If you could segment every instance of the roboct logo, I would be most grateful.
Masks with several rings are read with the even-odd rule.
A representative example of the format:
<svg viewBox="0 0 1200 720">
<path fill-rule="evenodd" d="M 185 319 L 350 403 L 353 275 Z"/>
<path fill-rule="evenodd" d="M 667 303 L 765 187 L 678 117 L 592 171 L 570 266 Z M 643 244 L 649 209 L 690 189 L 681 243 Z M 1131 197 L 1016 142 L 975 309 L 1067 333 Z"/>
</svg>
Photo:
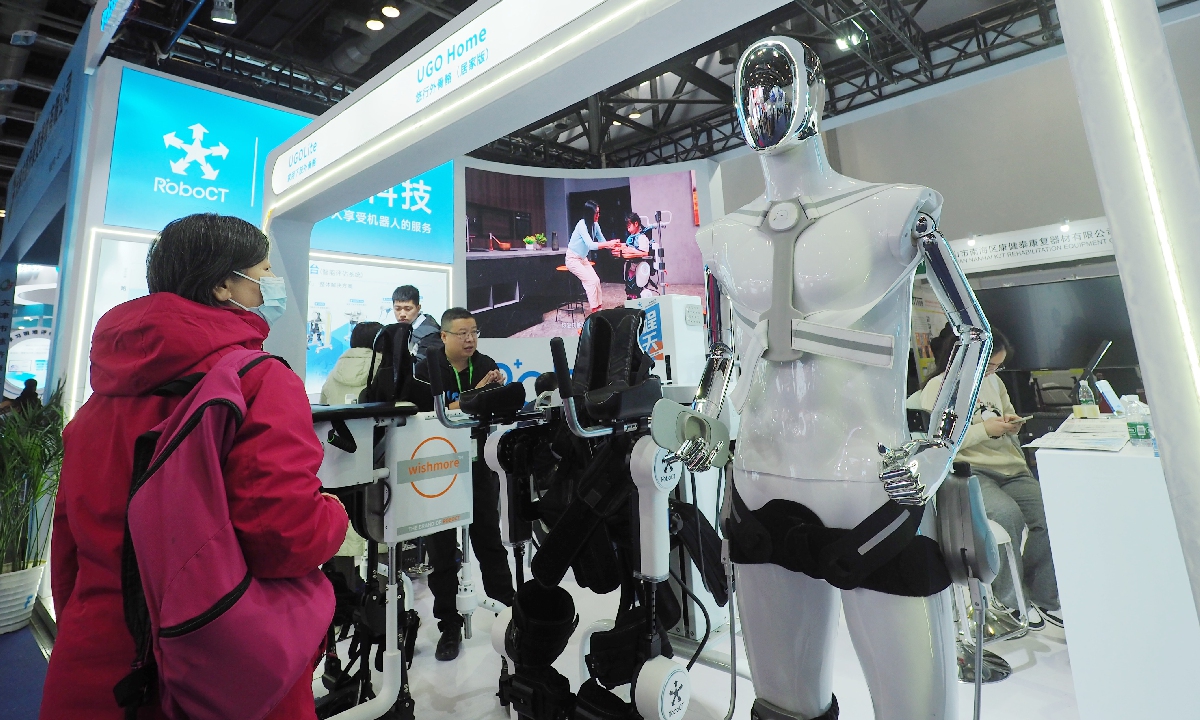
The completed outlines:
<svg viewBox="0 0 1200 720">
<path fill-rule="evenodd" d="M 208 131 L 203 125 L 198 123 L 190 126 L 192 140 L 191 144 L 186 144 L 173 131 L 163 136 L 164 145 L 169 150 L 183 150 L 183 156 L 169 162 L 172 174 L 188 177 L 190 168 L 194 165 L 200 169 L 200 180 L 212 182 L 217 180 L 220 171 L 212 166 L 209 159 L 214 158 L 227 159 L 229 149 L 222 143 L 205 147 L 204 138 Z M 154 191 L 213 202 L 225 203 L 229 189 L 214 185 L 190 184 L 184 181 L 161 177 L 154 177 Z"/>
</svg>

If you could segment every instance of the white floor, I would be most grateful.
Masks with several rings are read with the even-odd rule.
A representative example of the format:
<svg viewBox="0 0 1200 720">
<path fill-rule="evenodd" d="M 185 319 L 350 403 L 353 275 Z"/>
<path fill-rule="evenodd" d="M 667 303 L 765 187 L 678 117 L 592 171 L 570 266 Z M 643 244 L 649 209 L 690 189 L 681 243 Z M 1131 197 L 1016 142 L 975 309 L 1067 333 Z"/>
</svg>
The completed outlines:
<svg viewBox="0 0 1200 720">
<path fill-rule="evenodd" d="M 467 720 L 508 718 L 495 697 L 501 658 L 490 648 L 491 613 L 479 610 L 474 617 L 473 638 L 465 640 L 459 657 L 453 662 L 438 662 L 432 657 L 439 634 L 431 613 L 432 597 L 423 582 L 417 582 L 415 603 L 423 621 L 410 680 L 418 720 L 452 718 Z M 1078 718 L 1069 661 L 1063 630 L 1048 626 L 1021 639 L 991 644 L 988 649 L 1003 656 L 1014 668 L 1014 674 L 1005 681 L 984 687 L 982 714 L 988 720 L 1074 720 Z M 834 687 L 844 720 L 867 720 L 873 716 L 869 693 L 843 620 L 839 631 L 834 673 Z M 723 720 L 728 709 L 730 684 L 728 673 L 697 664 L 692 671 L 693 697 L 686 717 L 690 720 Z M 595 620 L 614 617 L 618 593 L 600 597 L 564 582 L 575 598 L 582 630 Z M 576 637 L 555 664 L 577 690 L 580 680 L 579 645 Z M 751 681 L 739 677 L 735 719 L 748 720 L 754 696 Z M 959 719 L 972 718 L 973 686 L 960 685 Z M 710 643 L 717 651 L 729 653 L 728 635 Z M 317 679 L 313 688 L 318 696 L 325 692 Z M 739 665 L 744 665 L 744 651 L 739 645 Z"/>
</svg>

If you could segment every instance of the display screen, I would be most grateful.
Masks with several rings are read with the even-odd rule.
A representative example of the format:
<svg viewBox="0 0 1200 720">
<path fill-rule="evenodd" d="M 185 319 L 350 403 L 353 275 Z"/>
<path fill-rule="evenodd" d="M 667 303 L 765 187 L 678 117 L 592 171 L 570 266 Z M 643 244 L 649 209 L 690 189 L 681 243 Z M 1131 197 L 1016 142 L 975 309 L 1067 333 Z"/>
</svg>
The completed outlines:
<svg viewBox="0 0 1200 720">
<path fill-rule="evenodd" d="M 122 73 L 104 219 L 106 225 L 158 231 L 170 221 L 189 214 L 209 212 L 239 217 L 259 227 L 263 214 L 261 190 L 266 159 L 269 152 L 310 122 L 305 116 L 163 78 L 126 67 Z"/>
</svg>

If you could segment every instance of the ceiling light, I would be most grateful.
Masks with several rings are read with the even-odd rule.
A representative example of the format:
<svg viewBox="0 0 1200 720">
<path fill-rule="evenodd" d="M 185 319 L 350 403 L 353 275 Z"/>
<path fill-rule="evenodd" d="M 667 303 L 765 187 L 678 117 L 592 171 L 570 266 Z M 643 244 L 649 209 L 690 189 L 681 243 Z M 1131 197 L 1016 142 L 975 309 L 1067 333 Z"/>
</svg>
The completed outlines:
<svg viewBox="0 0 1200 720">
<path fill-rule="evenodd" d="M 6 216 L 6 209 L 0 209 L 0 218 L 5 218 Z"/>
<path fill-rule="evenodd" d="M 399 9 L 394 6 L 390 5 L 386 5 L 381 8 L 381 13 L 386 17 L 390 18 L 394 18 L 398 17 L 400 13 Z"/>
<path fill-rule="evenodd" d="M 619 121 L 615 120 L 613 120 L 612 123 L 613 127 L 614 126 L 620 125 Z"/>
<path fill-rule="evenodd" d="M 235 0 L 213 0 L 213 5 L 210 17 L 213 22 L 221 24 L 236 24 L 237 20 L 235 9 Z"/>
<path fill-rule="evenodd" d="M 976 235 L 972 234 L 973 235 L 970 235 L 967 241 L 967 245 L 972 247 L 975 246 L 976 242 Z"/>
<path fill-rule="evenodd" d="M 374 31 L 378 31 L 382 30 L 385 26 L 383 22 L 376 18 L 372 18 L 366 21 L 365 25 L 368 30 Z"/>
<path fill-rule="evenodd" d="M 1060 231 L 1064 233 L 1069 232 L 1070 227 L 1068 219 L 1063 219 L 1059 227 Z"/>
<path fill-rule="evenodd" d="M 836 38 L 836 44 L 838 49 L 843 51 L 848 50 L 849 46 L 846 40 L 842 38 Z"/>
<path fill-rule="evenodd" d="M 850 44 L 856 46 L 860 43 L 861 39 L 858 34 L 851 34 L 849 38 Z"/>
<path fill-rule="evenodd" d="M 635 110 L 636 111 L 630 112 L 628 117 L 632 119 L 636 119 L 641 117 L 641 113 Z"/>
</svg>

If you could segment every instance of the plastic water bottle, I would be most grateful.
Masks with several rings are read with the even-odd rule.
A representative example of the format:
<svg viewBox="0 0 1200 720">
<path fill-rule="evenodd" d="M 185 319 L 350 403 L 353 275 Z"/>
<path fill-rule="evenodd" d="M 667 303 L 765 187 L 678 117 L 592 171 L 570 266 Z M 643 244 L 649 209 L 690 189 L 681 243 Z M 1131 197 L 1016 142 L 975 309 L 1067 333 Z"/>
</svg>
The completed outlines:
<svg viewBox="0 0 1200 720">
<path fill-rule="evenodd" d="M 1152 429 L 1149 408 L 1134 396 L 1128 396 L 1121 399 L 1126 408 L 1126 424 L 1131 444 L 1137 447 L 1151 447 L 1156 445 Z"/>
<path fill-rule="evenodd" d="M 1088 381 L 1085 379 L 1080 381 L 1078 392 L 1079 405 L 1096 405 L 1095 397 Z"/>
</svg>

